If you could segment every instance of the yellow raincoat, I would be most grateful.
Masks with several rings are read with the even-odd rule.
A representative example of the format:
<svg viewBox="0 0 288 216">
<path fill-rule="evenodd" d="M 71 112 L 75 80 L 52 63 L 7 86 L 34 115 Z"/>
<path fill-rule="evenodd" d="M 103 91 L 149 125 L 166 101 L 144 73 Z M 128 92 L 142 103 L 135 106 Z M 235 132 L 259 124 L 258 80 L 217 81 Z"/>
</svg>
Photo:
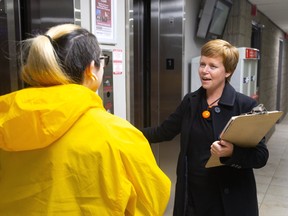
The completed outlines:
<svg viewBox="0 0 288 216">
<path fill-rule="evenodd" d="M 147 141 L 141 133 L 127 121 L 106 112 L 102 105 L 102 101 L 99 96 L 87 88 L 80 85 L 69 84 L 51 87 L 39 88 L 29 88 L 8 94 L 0 97 L 0 216 L 38 216 L 42 215 L 81 216 L 91 215 L 108 216 L 133 215 L 154 216 L 163 215 L 169 198 L 171 182 L 159 168 Z"/>
</svg>

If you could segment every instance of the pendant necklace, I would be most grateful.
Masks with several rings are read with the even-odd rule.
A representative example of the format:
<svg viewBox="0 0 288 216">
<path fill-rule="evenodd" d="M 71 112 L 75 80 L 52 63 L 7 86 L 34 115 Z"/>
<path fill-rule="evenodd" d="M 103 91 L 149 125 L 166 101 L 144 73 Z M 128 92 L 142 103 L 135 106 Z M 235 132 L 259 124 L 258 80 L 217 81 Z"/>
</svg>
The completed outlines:
<svg viewBox="0 0 288 216">
<path fill-rule="evenodd" d="M 214 104 L 218 101 L 220 100 L 220 96 L 219 98 L 210 104 L 208 106 L 207 110 L 204 110 L 202 113 L 202 117 L 205 119 L 209 118 L 211 114 L 209 110 L 211 109 L 213 104 Z"/>
</svg>

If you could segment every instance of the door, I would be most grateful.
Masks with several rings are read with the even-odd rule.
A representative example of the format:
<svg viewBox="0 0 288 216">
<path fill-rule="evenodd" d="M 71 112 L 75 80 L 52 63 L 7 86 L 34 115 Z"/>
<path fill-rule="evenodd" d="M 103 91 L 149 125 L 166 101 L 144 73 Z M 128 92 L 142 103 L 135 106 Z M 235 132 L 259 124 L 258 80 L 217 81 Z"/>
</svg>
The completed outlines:
<svg viewBox="0 0 288 216">
<path fill-rule="evenodd" d="M 0 42 L 1 46 L 0 65 L 1 69 L 0 74 L 0 95 L 1 95 L 23 88 L 24 86 L 19 77 L 18 53 L 19 46 L 17 45 L 19 41 L 26 39 L 38 33 L 43 34 L 49 27 L 63 23 L 74 23 L 74 0 L 67 0 L 63 1 L 55 0 L 7 0 L 3 1 L 0 1 Z"/>
<path fill-rule="evenodd" d="M 283 62 L 283 40 L 279 40 L 279 52 L 278 69 L 277 85 L 277 89 L 276 104 L 276 110 L 281 110 L 281 96 L 282 80 L 282 72 L 283 64 L 282 66 Z"/>
<path fill-rule="evenodd" d="M 0 95 L 2 95 L 18 89 L 21 87 L 21 83 L 19 79 L 18 73 L 17 58 L 17 43 L 21 38 L 20 33 L 19 35 L 20 29 L 20 9 L 19 11 L 20 6 L 17 1 L 11 0 L 4 1 L 0 1 L 0 42 L 1 46 L 0 51 L 0 68 L 1 66 L 0 75 Z"/>
<path fill-rule="evenodd" d="M 255 98 L 257 101 L 259 98 L 259 87 L 260 79 L 261 73 L 260 75 L 261 67 L 261 37 L 262 25 L 253 22 L 252 25 L 251 43 L 251 48 L 255 48 L 259 50 L 259 54 L 257 66 L 257 72 L 256 89 L 257 87 L 256 93 L 257 94 L 252 97 Z"/>
<path fill-rule="evenodd" d="M 157 126 L 173 112 L 180 103 L 182 98 L 182 94 L 183 44 L 184 39 L 183 32 L 184 0 L 149 0 L 134 0 L 133 7 L 133 36 L 133 51 L 134 55 L 133 68 L 134 73 L 131 76 L 131 100 L 132 110 L 131 119 L 133 124 L 139 128 L 150 126 Z M 169 176 L 172 181 L 171 199 L 167 209 L 166 215 L 172 215 L 174 199 L 174 191 L 176 179 L 176 167 L 180 144 L 177 136 L 173 141 L 160 143 L 151 145 L 153 151 L 156 159 L 162 170 Z"/>
</svg>

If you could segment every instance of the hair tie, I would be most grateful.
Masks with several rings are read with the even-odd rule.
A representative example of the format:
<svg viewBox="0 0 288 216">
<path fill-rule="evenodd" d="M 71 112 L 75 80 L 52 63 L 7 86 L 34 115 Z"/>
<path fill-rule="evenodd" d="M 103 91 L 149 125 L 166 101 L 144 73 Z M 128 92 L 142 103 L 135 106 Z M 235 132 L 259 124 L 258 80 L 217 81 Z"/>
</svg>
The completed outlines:
<svg viewBox="0 0 288 216">
<path fill-rule="evenodd" d="M 48 35 L 44 34 L 43 36 L 44 36 L 48 38 L 51 44 L 53 44 L 53 42 L 52 38 Z"/>
</svg>

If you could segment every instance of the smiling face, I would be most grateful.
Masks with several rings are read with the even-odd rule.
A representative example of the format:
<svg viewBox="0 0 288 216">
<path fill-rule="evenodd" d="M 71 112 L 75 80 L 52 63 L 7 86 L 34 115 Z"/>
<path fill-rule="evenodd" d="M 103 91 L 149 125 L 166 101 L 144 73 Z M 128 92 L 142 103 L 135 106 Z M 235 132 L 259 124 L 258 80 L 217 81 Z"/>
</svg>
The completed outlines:
<svg viewBox="0 0 288 216">
<path fill-rule="evenodd" d="M 202 87 L 206 90 L 208 94 L 213 92 L 221 94 L 225 85 L 226 79 L 226 78 L 230 76 L 230 73 L 226 72 L 225 68 L 223 64 L 223 59 L 221 56 L 213 57 L 201 56 L 199 70 L 199 75 L 202 85 Z"/>
</svg>

